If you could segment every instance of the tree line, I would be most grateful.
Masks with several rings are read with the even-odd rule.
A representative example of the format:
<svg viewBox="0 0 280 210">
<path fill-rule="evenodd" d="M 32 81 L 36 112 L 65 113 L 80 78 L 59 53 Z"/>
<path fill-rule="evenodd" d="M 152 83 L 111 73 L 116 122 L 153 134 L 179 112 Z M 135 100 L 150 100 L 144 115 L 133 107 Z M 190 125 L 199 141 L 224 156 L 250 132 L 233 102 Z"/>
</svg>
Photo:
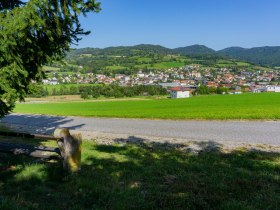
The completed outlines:
<svg viewBox="0 0 280 210">
<path fill-rule="evenodd" d="M 69 86 L 63 85 L 58 88 L 57 87 L 49 88 L 45 87 L 42 85 L 34 85 L 29 94 L 29 97 L 44 97 L 48 96 L 71 95 L 80 95 L 84 99 L 104 97 L 112 97 L 119 98 L 123 97 L 146 96 L 163 95 L 167 95 L 168 93 L 166 89 L 160 86 L 152 85 L 147 85 L 125 86 L 121 86 L 114 84 L 107 85 L 101 84 L 99 85 L 89 85 Z"/>
<path fill-rule="evenodd" d="M 197 90 L 192 93 L 195 95 L 200 95 L 217 94 L 227 94 L 229 91 L 229 89 L 225 87 L 218 86 L 217 88 L 215 87 L 209 87 L 205 85 L 200 85 Z"/>
</svg>

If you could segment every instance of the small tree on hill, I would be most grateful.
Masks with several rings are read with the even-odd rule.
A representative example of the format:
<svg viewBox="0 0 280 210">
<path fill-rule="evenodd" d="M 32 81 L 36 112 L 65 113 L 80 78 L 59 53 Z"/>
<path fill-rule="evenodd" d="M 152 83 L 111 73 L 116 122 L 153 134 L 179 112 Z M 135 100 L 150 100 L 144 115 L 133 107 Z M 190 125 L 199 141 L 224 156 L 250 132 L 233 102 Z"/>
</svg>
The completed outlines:
<svg viewBox="0 0 280 210">
<path fill-rule="evenodd" d="M 0 91 L 0 117 L 6 115 L 13 109 L 14 105 L 17 100 L 24 100 L 24 97 L 28 94 L 29 86 L 33 81 L 38 81 L 43 78 L 42 65 L 50 62 L 55 59 L 61 59 L 69 49 L 71 43 L 76 43 L 81 39 L 79 35 L 86 35 L 90 32 L 82 30 L 78 15 L 85 15 L 90 12 L 98 12 L 100 9 L 100 4 L 94 0 L 31 0 L 25 3 L 19 0 L 1 0 L 0 3 Z"/>
</svg>

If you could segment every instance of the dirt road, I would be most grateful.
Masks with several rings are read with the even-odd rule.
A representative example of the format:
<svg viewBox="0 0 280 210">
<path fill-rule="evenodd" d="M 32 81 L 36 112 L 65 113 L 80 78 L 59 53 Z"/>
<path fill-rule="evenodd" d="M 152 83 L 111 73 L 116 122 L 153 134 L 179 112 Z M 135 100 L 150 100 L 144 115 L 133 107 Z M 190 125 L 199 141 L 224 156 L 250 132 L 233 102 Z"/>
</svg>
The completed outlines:
<svg viewBox="0 0 280 210">
<path fill-rule="evenodd" d="M 102 118 L 65 117 L 52 116 L 17 114 L 11 114 L 0 120 L 0 123 L 5 123 L 12 124 L 24 131 L 34 130 L 40 133 L 46 133 L 50 134 L 58 127 L 68 127 L 73 130 L 77 130 L 84 131 L 102 133 L 133 135 L 141 135 L 155 137 L 177 138 L 200 141 L 224 141 L 237 142 L 252 143 L 256 144 L 261 143 L 275 145 L 280 145 L 280 121 L 193 121 L 156 120 L 128 119 Z"/>
</svg>

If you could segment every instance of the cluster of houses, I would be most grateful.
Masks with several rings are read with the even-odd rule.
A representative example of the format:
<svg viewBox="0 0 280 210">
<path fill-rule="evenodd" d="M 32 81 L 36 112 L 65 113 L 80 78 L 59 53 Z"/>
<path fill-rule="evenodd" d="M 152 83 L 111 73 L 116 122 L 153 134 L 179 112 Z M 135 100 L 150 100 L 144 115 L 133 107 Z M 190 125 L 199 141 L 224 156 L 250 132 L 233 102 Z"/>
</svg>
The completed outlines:
<svg viewBox="0 0 280 210">
<path fill-rule="evenodd" d="M 82 74 L 78 73 L 69 75 L 70 74 L 60 74 L 56 73 L 48 76 L 50 78 L 42 81 L 45 84 L 55 85 L 63 83 L 77 83 L 81 84 L 94 83 L 110 84 L 115 83 L 122 86 L 147 85 L 159 85 L 166 88 L 169 88 L 171 93 L 171 97 L 180 98 L 190 96 L 190 91 L 196 89 L 201 84 L 208 86 L 210 88 L 224 87 L 229 89 L 231 93 L 251 92 L 255 93 L 262 92 L 280 92 L 280 87 L 277 82 L 280 81 L 280 71 L 275 70 L 263 71 L 238 70 L 227 68 L 221 68 L 217 69 L 202 67 L 198 65 L 188 65 L 180 68 L 171 68 L 166 70 L 151 72 L 144 72 L 140 71 L 133 75 L 117 74 L 110 76 L 102 74 L 92 74 L 94 73 Z"/>
<path fill-rule="evenodd" d="M 254 86 L 256 87 L 252 88 L 252 92 L 254 93 L 269 92 L 275 92 L 279 93 L 280 91 L 280 86 L 272 85 L 269 85 L 265 86 Z"/>
</svg>

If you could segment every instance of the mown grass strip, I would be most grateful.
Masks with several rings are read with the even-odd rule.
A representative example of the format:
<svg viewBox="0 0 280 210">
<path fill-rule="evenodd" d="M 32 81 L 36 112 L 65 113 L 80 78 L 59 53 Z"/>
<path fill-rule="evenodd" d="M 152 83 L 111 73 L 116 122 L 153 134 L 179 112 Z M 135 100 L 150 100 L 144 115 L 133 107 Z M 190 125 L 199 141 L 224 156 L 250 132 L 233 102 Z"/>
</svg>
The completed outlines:
<svg viewBox="0 0 280 210">
<path fill-rule="evenodd" d="M 263 94 L 252 94 L 230 95 L 221 95 L 201 96 L 184 99 L 172 99 L 150 100 L 140 101 L 136 100 L 126 101 L 79 102 L 32 104 L 26 104 L 22 103 L 17 105 L 15 111 L 19 113 L 42 114 L 70 116 L 101 117 L 134 118 L 163 119 L 209 119 L 213 120 L 217 119 L 221 120 L 234 119 L 280 119 L 280 94 L 276 93 L 265 93 Z"/>
</svg>

